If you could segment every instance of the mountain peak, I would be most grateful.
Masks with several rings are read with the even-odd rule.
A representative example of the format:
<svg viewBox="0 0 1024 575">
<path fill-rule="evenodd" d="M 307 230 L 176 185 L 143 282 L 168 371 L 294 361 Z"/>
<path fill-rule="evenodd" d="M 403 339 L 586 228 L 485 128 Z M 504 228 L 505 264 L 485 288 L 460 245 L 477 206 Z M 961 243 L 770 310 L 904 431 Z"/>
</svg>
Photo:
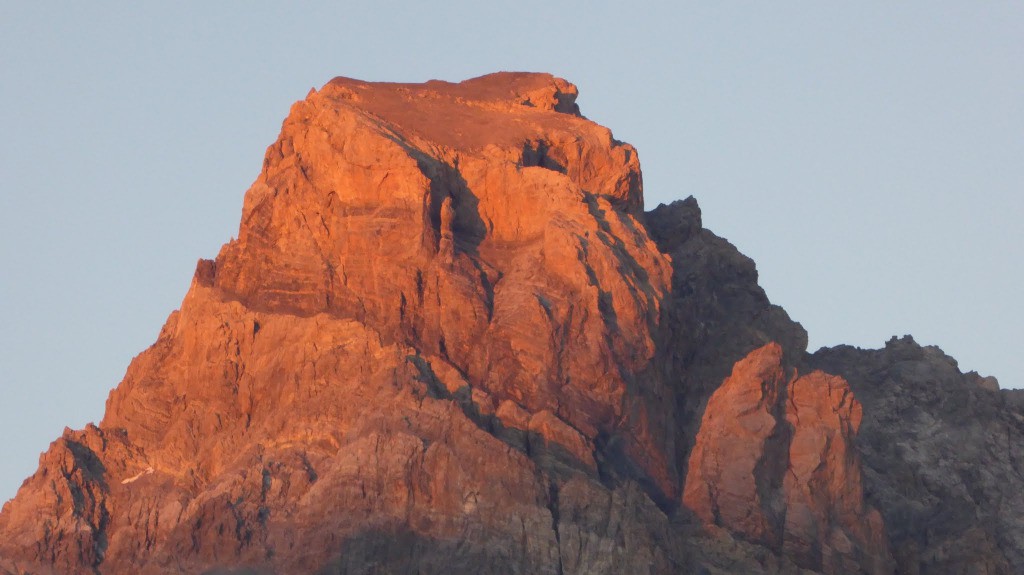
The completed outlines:
<svg viewBox="0 0 1024 575">
<path fill-rule="evenodd" d="M 1017 572 L 1024 561 L 1021 403 L 944 356 L 900 339 L 877 351 L 842 347 L 806 354 L 807 334 L 758 287 L 755 263 L 702 225 L 700 208 L 692 197 L 645 212 L 637 151 L 578 113 L 575 85 L 547 74 L 499 73 L 459 82 L 374 83 L 338 77 L 293 106 L 244 201 L 239 233 L 211 260 L 201 260 L 179 310 L 170 314 L 156 342 L 136 357 L 109 398 L 101 425 L 64 433 L 40 459 L 39 469 L 0 512 L 0 573 L 48 574 L 249 572 L 268 573 L 669 573 L 681 571 L 767 573 Z"/>
</svg>

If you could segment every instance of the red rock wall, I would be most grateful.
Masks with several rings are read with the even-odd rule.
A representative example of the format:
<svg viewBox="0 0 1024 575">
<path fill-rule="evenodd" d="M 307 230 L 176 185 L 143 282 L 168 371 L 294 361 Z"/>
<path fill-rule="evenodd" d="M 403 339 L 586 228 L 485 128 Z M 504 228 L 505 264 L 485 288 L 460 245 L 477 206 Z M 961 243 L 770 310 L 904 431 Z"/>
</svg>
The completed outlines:
<svg viewBox="0 0 1024 575">
<path fill-rule="evenodd" d="M 861 408 L 844 379 L 817 371 L 802 376 L 784 366 L 782 348 L 775 343 L 755 350 L 734 366 L 732 373 L 709 399 L 689 462 L 683 501 L 705 524 L 721 527 L 744 539 L 776 549 L 793 558 L 797 564 L 827 573 L 892 572 L 881 515 L 865 505 L 859 457 L 854 442 L 862 417 Z"/>
</svg>

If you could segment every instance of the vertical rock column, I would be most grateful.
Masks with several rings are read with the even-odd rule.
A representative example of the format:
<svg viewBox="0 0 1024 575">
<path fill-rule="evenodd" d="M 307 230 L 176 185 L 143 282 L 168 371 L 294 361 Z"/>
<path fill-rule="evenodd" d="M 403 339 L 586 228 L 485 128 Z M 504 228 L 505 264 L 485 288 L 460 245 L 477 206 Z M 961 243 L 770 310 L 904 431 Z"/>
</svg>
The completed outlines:
<svg viewBox="0 0 1024 575">
<path fill-rule="evenodd" d="M 891 562 L 879 513 L 864 504 L 860 459 L 853 444 L 861 419 L 861 408 L 844 379 L 817 371 L 801 376 L 784 368 L 782 347 L 771 343 L 755 350 L 736 363 L 731 374 L 708 401 L 689 464 L 682 502 L 706 525 L 725 528 L 736 536 L 787 554 L 801 566 L 829 573 L 891 573 Z"/>
</svg>

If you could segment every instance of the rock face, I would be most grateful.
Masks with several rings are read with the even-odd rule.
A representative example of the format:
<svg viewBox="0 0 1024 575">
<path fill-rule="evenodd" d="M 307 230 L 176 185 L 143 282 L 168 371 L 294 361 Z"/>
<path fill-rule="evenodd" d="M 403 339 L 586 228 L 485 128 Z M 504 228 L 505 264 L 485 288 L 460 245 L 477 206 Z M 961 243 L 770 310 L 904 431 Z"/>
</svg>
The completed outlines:
<svg viewBox="0 0 1024 575">
<path fill-rule="evenodd" d="M 935 346 L 921 347 L 910 336 L 891 340 L 881 350 L 862 350 L 845 346 L 817 351 L 810 360 L 816 366 L 845 376 L 864 407 L 864 419 L 856 443 L 863 460 L 866 500 L 882 512 L 899 572 L 915 574 L 938 573 L 1020 573 L 1024 567 L 1024 414 L 1021 390 L 999 390 L 994 378 L 982 378 L 976 373 L 961 374 L 955 361 Z"/>
<path fill-rule="evenodd" d="M 880 513 L 864 504 L 860 462 L 854 443 L 863 412 L 844 379 L 817 371 L 801 376 L 783 367 L 781 348 L 774 342 L 756 350 L 735 365 L 732 372 L 708 402 L 691 457 L 683 501 L 704 523 L 720 526 L 745 539 L 779 549 L 802 564 L 831 573 L 891 572 Z"/>
<path fill-rule="evenodd" d="M 245 199 L 239 234 L 212 260 L 201 260 L 181 308 L 170 315 L 155 344 L 134 359 L 98 426 L 64 433 L 41 458 L 39 469 L 0 513 L 0 573 L 774 573 L 1013 572 L 1024 566 L 1020 522 L 1024 484 L 1019 437 L 1024 426 L 1024 402 L 944 362 L 936 388 L 927 369 L 847 348 L 806 355 L 806 333 L 759 289 L 754 263 L 703 227 L 693 198 L 643 212 L 642 181 L 636 151 L 579 114 L 574 85 L 548 75 L 501 73 L 453 84 L 372 84 L 338 77 L 294 106 Z M 902 393 L 933 398 L 898 425 Z M 952 408 L 984 411 L 987 420 L 969 425 Z"/>
</svg>

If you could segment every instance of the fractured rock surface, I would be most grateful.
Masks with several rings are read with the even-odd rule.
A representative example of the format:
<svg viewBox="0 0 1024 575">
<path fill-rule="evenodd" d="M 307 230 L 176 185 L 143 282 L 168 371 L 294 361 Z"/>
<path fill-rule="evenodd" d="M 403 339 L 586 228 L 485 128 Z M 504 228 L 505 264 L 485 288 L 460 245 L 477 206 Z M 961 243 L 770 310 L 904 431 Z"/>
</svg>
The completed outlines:
<svg viewBox="0 0 1024 575">
<path fill-rule="evenodd" d="M 201 260 L 181 308 L 170 315 L 155 344 L 133 360 L 98 426 L 64 433 L 41 458 L 39 469 L 0 512 L 0 573 L 854 573 L 1013 573 L 1023 566 L 1021 526 L 1023 400 L 931 358 L 840 348 L 806 355 L 806 333 L 761 291 L 754 262 L 703 227 L 693 198 L 645 212 L 637 151 L 579 113 L 574 85 L 545 74 L 500 73 L 458 83 L 388 84 L 337 78 L 294 105 L 245 200 L 239 233 L 213 260 Z M 966 425 L 952 406 L 985 414 L 985 421 Z"/>
<path fill-rule="evenodd" d="M 882 512 L 900 573 L 1019 573 L 1024 566 L 1024 414 L 1021 390 L 999 390 L 994 378 L 982 378 L 976 373 L 961 373 L 955 361 L 935 346 L 921 346 L 908 336 L 890 340 L 882 350 L 863 350 L 846 346 L 820 349 L 812 356 L 812 364 L 846 377 L 864 407 L 864 420 L 856 443 L 864 464 L 866 499 Z"/>
<path fill-rule="evenodd" d="M 756 350 L 735 365 L 732 373 L 709 400 L 690 460 L 683 502 L 706 523 L 721 526 L 742 538 L 783 551 L 802 564 L 831 573 L 891 571 L 880 513 L 864 504 L 860 460 L 853 444 L 862 418 L 862 409 L 844 379 L 817 371 L 800 376 L 782 366 L 782 349 L 774 342 Z"/>
</svg>

